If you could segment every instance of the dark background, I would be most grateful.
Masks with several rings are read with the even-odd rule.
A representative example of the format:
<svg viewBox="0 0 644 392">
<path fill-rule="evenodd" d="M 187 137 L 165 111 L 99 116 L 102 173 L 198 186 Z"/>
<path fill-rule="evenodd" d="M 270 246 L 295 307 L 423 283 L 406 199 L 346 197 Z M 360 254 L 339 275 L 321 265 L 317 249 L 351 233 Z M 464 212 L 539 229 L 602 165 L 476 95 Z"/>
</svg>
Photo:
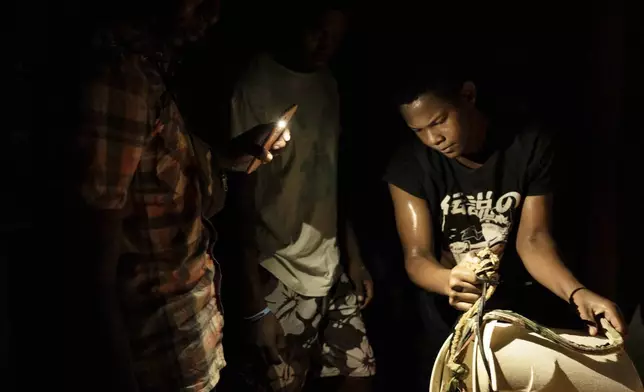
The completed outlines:
<svg viewBox="0 0 644 392">
<path fill-rule="evenodd" d="M 399 0 L 394 2 L 362 2 L 357 5 L 347 40 L 333 67 L 340 83 L 350 155 L 347 166 L 352 186 L 347 190 L 366 261 L 376 281 L 376 299 L 366 316 L 378 360 L 381 391 L 397 386 L 399 377 L 408 378 L 414 366 L 425 366 L 408 348 L 423 340 L 418 328 L 412 287 L 407 283 L 386 186 L 379 180 L 392 148 L 407 134 L 395 111 L 382 96 L 393 69 L 402 64 L 455 54 L 475 69 L 480 98 L 507 103 L 513 110 L 534 113 L 557 138 L 559 163 L 557 174 L 555 234 L 565 259 L 584 284 L 618 301 L 627 313 L 642 293 L 642 257 L 638 255 L 643 206 L 641 197 L 642 87 L 643 11 L 641 1 L 583 2 L 515 2 L 511 5 L 486 2 L 444 2 Z M 3 369 L 11 368 L 17 379 L 19 365 L 33 365 L 19 337 L 37 303 L 24 298 L 32 293 L 27 266 L 37 244 L 45 244 L 65 222 L 60 216 L 44 219 L 41 210 L 59 210 L 60 170 L 56 170 L 65 152 L 64 141 L 73 126 L 64 107 L 72 100 L 79 52 L 94 21 L 88 15 L 93 2 L 12 2 L 14 18 L 7 23 L 12 32 L 5 48 L 8 85 L 5 96 L 9 128 L 2 159 L 3 189 L 2 256 L 2 313 L 12 316 L 3 325 L 3 358 Z M 180 79 L 184 90 L 181 106 L 190 124 L 202 129 L 226 128 L 227 99 L 232 83 L 270 25 L 265 12 L 272 2 L 223 0 L 222 22 L 187 56 Z M 56 269 L 42 262 L 34 265 L 52 277 Z"/>
</svg>

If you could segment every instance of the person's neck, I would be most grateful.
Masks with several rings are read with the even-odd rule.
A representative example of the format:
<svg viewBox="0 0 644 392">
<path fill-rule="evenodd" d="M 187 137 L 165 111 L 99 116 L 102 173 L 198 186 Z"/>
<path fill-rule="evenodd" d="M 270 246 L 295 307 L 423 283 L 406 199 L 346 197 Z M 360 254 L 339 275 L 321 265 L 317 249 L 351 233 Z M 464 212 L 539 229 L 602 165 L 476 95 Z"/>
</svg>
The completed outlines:
<svg viewBox="0 0 644 392">
<path fill-rule="evenodd" d="M 494 145 L 492 136 L 489 131 L 488 122 L 487 118 L 483 114 L 476 110 L 473 117 L 471 126 L 473 132 L 474 140 L 472 140 L 472 145 L 476 147 L 470 152 L 463 155 L 463 157 L 472 162 L 479 164 L 483 164 L 491 156 L 494 151 Z"/>
<path fill-rule="evenodd" d="M 273 59 L 284 67 L 294 72 L 301 73 L 313 73 L 317 70 L 307 64 L 301 57 L 291 51 L 287 50 L 276 50 L 272 52 Z"/>
</svg>

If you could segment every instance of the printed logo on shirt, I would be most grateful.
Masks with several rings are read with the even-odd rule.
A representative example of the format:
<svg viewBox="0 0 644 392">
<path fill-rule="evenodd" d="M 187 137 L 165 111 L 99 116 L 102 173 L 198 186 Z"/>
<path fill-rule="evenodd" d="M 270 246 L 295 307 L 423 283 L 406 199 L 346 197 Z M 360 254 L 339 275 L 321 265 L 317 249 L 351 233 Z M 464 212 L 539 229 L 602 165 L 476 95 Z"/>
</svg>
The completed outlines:
<svg viewBox="0 0 644 392">
<path fill-rule="evenodd" d="M 496 199 L 492 190 L 471 195 L 462 193 L 455 193 L 447 196 L 441 201 L 442 217 L 442 231 L 450 251 L 454 257 L 454 262 L 459 263 L 465 255 L 473 253 L 487 247 L 494 248 L 496 253 L 502 252 L 512 228 L 514 212 L 521 202 L 521 195 L 517 192 L 509 192 Z"/>
</svg>

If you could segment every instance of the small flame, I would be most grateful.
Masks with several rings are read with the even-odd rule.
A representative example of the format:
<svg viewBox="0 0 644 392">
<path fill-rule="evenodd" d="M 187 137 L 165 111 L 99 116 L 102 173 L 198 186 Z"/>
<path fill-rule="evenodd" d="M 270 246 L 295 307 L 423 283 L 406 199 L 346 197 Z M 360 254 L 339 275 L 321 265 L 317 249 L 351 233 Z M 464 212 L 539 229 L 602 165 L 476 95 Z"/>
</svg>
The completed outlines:
<svg viewBox="0 0 644 392">
<path fill-rule="evenodd" d="M 287 124 L 288 123 L 284 120 L 280 120 L 277 122 L 277 126 L 279 129 L 283 129 L 286 128 Z"/>
</svg>

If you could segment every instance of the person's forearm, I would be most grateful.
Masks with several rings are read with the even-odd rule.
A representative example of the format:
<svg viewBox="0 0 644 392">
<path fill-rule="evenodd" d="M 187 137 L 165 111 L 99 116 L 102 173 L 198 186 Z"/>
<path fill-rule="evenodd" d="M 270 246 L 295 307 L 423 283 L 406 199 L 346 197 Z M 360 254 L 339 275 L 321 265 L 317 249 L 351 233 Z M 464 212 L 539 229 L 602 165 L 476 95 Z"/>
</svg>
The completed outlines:
<svg viewBox="0 0 644 392">
<path fill-rule="evenodd" d="M 250 316 L 262 310 L 266 307 L 266 303 L 264 299 L 264 292 L 262 283 L 260 277 L 259 270 L 260 266 L 259 261 L 260 253 L 253 249 L 247 248 L 243 250 L 241 267 L 240 280 L 242 291 L 242 308 L 245 317 Z"/>
<path fill-rule="evenodd" d="M 219 169 L 230 170 L 236 170 L 236 164 L 230 151 L 230 141 L 225 142 L 221 142 L 215 147 L 213 146 L 211 150 L 212 154 L 212 159 L 213 165 Z"/>
<path fill-rule="evenodd" d="M 570 295 L 576 288 L 581 287 L 580 283 L 566 267 L 561 260 L 556 248 L 556 244 L 550 234 L 544 232 L 517 241 L 517 250 L 526 268 L 533 278 L 563 300 L 568 301 Z"/>
<path fill-rule="evenodd" d="M 261 156 L 263 152 L 263 148 L 248 140 L 248 135 L 243 133 L 231 139 L 224 141 L 219 141 L 217 147 L 212 147 L 213 163 L 219 168 L 236 172 L 243 172 L 247 170 L 251 162 L 255 158 L 252 156 Z"/>
<path fill-rule="evenodd" d="M 341 246 L 341 254 L 345 257 L 348 262 L 357 261 L 361 262 L 361 257 L 357 239 L 352 223 L 348 220 L 345 220 L 344 227 L 344 231 L 342 232 L 343 240 L 340 244 Z"/>
<path fill-rule="evenodd" d="M 411 280 L 417 285 L 425 290 L 437 293 L 443 295 L 448 295 L 449 291 L 448 287 L 449 283 L 450 269 L 443 267 L 435 258 L 428 254 L 418 253 L 416 254 L 406 255 L 405 266 L 408 274 Z"/>
</svg>

